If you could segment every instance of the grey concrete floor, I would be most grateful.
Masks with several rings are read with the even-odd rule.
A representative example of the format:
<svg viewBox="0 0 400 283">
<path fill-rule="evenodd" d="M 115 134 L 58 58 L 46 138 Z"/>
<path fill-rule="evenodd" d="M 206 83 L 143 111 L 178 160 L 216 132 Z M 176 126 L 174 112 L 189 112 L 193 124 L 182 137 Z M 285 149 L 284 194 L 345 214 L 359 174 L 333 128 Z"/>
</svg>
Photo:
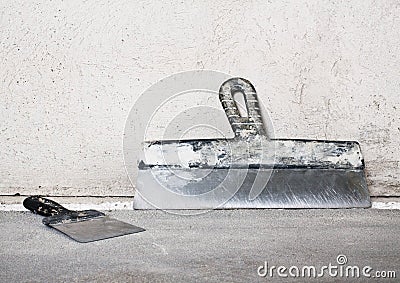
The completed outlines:
<svg viewBox="0 0 400 283">
<path fill-rule="evenodd" d="M 269 265 L 290 267 L 294 265 L 300 267 L 314 265 L 317 269 L 324 265 L 338 265 L 336 259 L 338 255 L 345 255 L 348 260 L 347 265 L 370 266 L 376 271 L 395 271 L 400 278 L 400 210 L 352 209 L 348 210 L 238 210 L 214 211 L 196 216 L 174 215 L 159 211 L 114 211 L 107 214 L 122 220 L 146 228 L 147 232 L 85 244 L 77 243 L 60 233 L 43 225 L 40 216 L 27 212 L 0 212 L 1 233 L 0 238 L 0 282 L 218 282 L 289 282 L 326 281 L 365 282 L 366 278 L 352 279 L 325 276 L 318 279 L 292 278 L 266 277 L 259 277 L 256 269 L 267 261 Z M 396 282 L 396 279 L 381 279 L 380 282 Z"/>
</svg>

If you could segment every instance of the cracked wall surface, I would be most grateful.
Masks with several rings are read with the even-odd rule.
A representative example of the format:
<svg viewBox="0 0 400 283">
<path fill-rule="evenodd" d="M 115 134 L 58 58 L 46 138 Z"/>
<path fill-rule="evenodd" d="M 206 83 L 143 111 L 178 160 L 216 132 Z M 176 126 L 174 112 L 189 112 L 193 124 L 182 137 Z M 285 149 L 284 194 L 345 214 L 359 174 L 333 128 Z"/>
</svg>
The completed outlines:
<svg viewBox="0 0 400 283">
<path fill-rule="evenodd" d="M 137 97 L 150 86 L 164 77 L 177 72 L 196 69 L 212 69 L 249 79 L 254 85 L 273 122 L 275 137 L 359 141 L 365 158 L 368 181 L 372 195 L 400 195 L 400 155 L 399 151 L 400 127 L 400 1 L 204 1 L 177 3 L 137 1 L 37 1 L 0 1 L 0 8 L 0 161 L 0 195 L 44 193 L 54 195 L 102 195 L 117 196 L 134 195 L 134 189 L 128 179 L 124 166 L 122 147 L 124 124 L 129 111 Z M 181 108 L 190 107 L 195 103 L 215 105 L 219 97 L 188 97 L 179 101 Z M 165 120 L 175 114 L 168 109 L 161 112 L 159 121 L 153 124 L 153 136 L 166 127 Z M 220 119 L 213 119 L 214 124 L 229 133 L 228 125 L 221 111 Z M 188 114 L 188 120 L 194 123 L 200 113 L 193 117 Z"/>
</svg>

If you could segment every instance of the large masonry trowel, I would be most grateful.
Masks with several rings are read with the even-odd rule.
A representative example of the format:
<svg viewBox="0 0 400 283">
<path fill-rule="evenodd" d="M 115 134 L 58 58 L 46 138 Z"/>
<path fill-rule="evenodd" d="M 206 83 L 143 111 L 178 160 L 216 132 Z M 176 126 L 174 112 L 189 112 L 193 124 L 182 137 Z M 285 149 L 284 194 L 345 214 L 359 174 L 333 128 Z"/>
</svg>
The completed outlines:
<svg viewBox="0 0 400 283">
<path fill-rule="evenodd" d="M 268 139 L 264 126 L 255 89 L 249 81 L 241 78 L 232 78 L 223 83 L 219 91 L 220 101 L 235 135 L 233 139 L 209 140 L 158 141 L 145 143 L 143 157 L 139 164 L 137 191 L 134 200 L 134 209 L 206 209 L 247 208 L 342 208 L 367 207 L 371 206 L 364 170 L 364 163 L 359 144 L 353 141 L 335 141 L 288 139 Z M 235 96 L 238 92 L 243 95 L 248 116 L 241 116 Z"/>
</svg>

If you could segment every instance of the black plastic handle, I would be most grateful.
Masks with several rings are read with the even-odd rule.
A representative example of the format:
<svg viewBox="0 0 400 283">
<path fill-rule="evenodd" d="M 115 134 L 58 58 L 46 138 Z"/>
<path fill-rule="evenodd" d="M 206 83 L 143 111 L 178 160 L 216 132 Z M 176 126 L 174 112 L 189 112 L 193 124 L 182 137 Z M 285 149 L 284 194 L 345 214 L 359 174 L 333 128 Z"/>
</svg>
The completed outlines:
<svg viewBox="0 0 400 283">
<path fill-rule="evenodd" d="M 231 78 L 222 84 L 219 91 L 219 97 L 228 119 L 235 134 L 235 138 L 246 138 L 250 136 L 261 135 L 266 135 L 266 131 L 264 127 L 256 91 L 250 81 L 242 78 Z M 243 93 L 248 115 L 248 117 L 242 117 L 234 99 L 234 94 L 238 92 Z"/>
<path fill-rule="evenodd" d="M 68 223 L 82 221 L 105 216 L 105 214 L 99 211 L 93 210 L 75 211 L 66 209 L 66 208 L 56 202 L 41 196 L 30 196 L 23 201 L 24 207 L 33 212 L 38 214 L 42 216 L 47 216 L 41 221 L 46 225 L 55 225 L 61 223 Z"/>
<path fill-rule="evenodd" d="M 23 203 L 24 207 L 33 212 L 45 217 L 51 216 L 70 213 L 71 211 L 65 208 L 56 202 L 41 196 L 31 196 L 27 198 L 23 201 Z"/>
</svg>

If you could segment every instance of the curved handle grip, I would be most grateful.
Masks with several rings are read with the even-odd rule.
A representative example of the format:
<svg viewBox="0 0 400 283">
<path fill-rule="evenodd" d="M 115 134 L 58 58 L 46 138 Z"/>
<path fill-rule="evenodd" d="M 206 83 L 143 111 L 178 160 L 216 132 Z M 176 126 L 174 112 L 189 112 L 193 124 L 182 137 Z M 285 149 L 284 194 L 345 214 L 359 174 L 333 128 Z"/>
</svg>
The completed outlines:
<svg viewBox="0 0 400 283">
<path fill-rule="evenodd" d="M 51 216 L 68 213 L 72 211 L 65 208 L 56 202 L 53 201 L 40 196 L 31 196 L 27 198 L 23 201 L 23 203 L 24 207 L 33 212 L 43 216 Z"/>
<path fill-rule="evenodd" d="M 248 80 L 241 78 L 233 78 L 224 82 L 221 86 L 219 92 L 219 97 L 228 119 L 235 134 L 235 138 L 246 138 L 250 136 L 261 135 L 267 135 L 264 127 L 256 91 L 253 85 Z M 242 117 L 233 96 L 237 92 L 243 93 L 248 115 L 248 117 Z"/>
</svg>

